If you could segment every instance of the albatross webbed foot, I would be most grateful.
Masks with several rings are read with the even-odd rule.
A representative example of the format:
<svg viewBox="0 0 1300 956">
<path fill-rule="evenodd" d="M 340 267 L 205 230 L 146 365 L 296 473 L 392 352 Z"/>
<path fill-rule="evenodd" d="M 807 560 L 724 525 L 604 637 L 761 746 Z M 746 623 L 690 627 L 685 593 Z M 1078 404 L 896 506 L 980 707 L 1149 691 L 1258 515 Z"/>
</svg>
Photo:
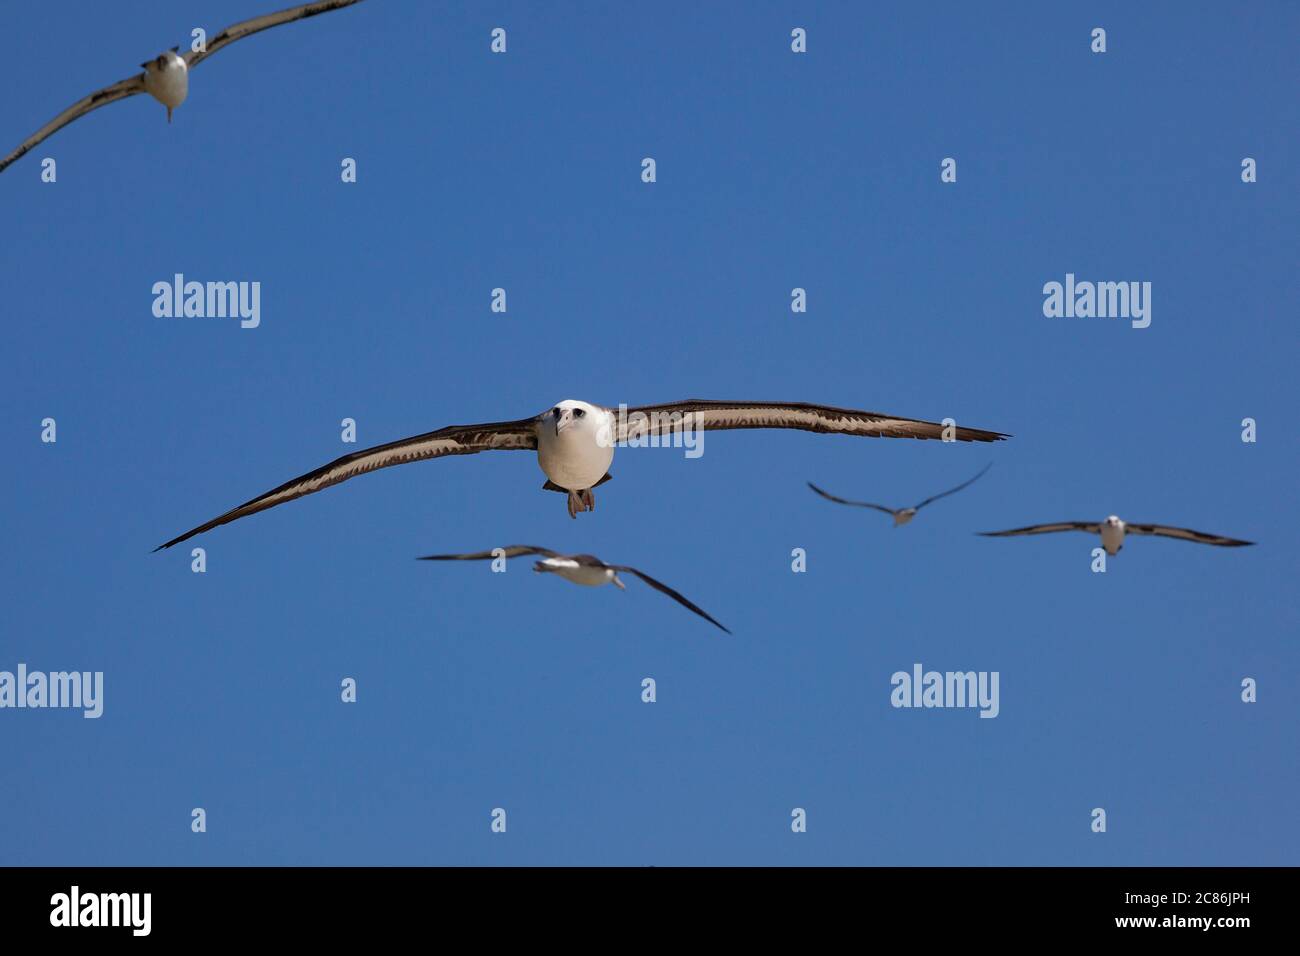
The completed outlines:
<svg viewBox="0 0 1300 956">
<path fill-rule="evenodd" d="M 578 513 L 595 510 L 594 496 L 589 488 L 579 491 L 569 491 L 567 504 L 570 517 L 575 519 Z"/>
</svg>

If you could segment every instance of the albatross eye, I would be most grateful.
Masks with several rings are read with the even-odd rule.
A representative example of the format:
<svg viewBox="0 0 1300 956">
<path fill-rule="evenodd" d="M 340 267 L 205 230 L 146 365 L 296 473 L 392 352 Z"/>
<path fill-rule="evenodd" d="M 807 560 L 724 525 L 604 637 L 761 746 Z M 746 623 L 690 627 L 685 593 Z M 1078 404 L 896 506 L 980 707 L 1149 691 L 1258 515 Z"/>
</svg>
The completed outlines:
<svg viewBox="0 0 1300 956">
<path fill-rule="evenodd" d="M 582 418 L 585 414 L 585 410 L 581 408 L 575 408 L 573 411 L 574 417 Z"/>
</svg>

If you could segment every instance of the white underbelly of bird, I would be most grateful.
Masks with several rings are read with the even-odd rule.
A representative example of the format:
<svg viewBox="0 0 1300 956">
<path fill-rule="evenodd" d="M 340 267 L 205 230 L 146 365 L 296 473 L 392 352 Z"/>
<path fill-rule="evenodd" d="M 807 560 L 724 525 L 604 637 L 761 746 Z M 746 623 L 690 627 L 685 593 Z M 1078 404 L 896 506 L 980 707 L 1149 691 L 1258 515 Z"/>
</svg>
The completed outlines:
<svg viewBox="0 0 1300 956">
<path fill-rule="evenodd" d="M 538 562 L 534 570 L 551 572 L 573 583 L 586 586 L 599 586 L 612 582 L 623 588 L 622 582 L 618 580 L 615 571 L 610 568 L 585 565 L 568 558 L 548 558 Z"/>
<path fill-rule="evenodd" d="M 163 53 L 153 61 L 141 65 L 145 67 L 144 83 L 146 91 L 168 109 L 168 121 L 171 122 L 173 110 L 184 102 L 188 93 L 188 70 L 185 60 L 175 53 Z"/>
<path fill-rule="evenodd" d="M 1109 555 L 1114 556 L 1122 549 L 1125 535 L 1125 526 L 1121 523 L 1102 523 L 1100 530 L 1101 541 L 1104 549 Z"/>
<path fill-rule="evenodd" d="M 550 482 L 568 491 L 580 492 L 594 487 L 608 472 L 614 456 L 613 442 L 602 443 L 593 429 L 570 428 L 559 430 L 544 426 L 540 431 L 538 438 L 538 463 Z"/>
</svg>

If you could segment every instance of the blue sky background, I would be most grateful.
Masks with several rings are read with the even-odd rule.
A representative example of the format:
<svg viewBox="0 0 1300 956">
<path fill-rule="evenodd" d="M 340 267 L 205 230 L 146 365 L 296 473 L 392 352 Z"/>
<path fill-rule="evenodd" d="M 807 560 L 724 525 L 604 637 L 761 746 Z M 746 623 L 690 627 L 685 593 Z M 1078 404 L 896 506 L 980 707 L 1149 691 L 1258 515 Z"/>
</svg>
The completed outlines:
<svg viewBox="0 0 1300 956">
<path fill-rule="evenodd" d="M 0 710 L 0 862 L 23 864 L 1297 864 L 1297 588 L 1297 12 L 1294 4 L 1140 4 L 455 4 L 375 1 L 240 42 L 199 67 L 173 125 L 143 96 L 78 120 L 0 176 L 3 215 L 5 531 L 0 669 L 104 670 L 106 714 Z M 157 543 L 344 452 L 454 423 L 522 418 L 567 397 L 631 405 L 693 397 L 814 401 L 1003 430 L 1016 437 L 995 447 L 750 432 L 709 434 L 700 461 L 671 450 L 620 450 L 595 514 L 571 521 L 529 454 L 489 454 L 389 469 L 204 535 L 208 573 L 191 574 L 188 546 L 151 555 Z M 275 8 L 268 0 L 10 5 L 0 35 L 5 151 L 77 98 L 190 35 Z M 729 638 L 647 588 L 583 590 L 528 570 L 416 563 L 415 556 L 519 541 L 632 563 L 678 587 L 736 632 Z M 1096 575 L 1084 535 L 987 541 L 972 532 L 1112 513 L 1259 540 L 1238 551 L 1139 537 Z M 1001 714 L 890 708 L 890 674 L 912 667 L 1001 672 Z M 179 272 L 195 280 L 260 280 L 263 323 L 153 318 L 151 284 Z M 1154 322 L 1043 318 L 1041 286 L 1072 271 L 1082 279 L 1151 281 Z M 992 461 L 986 479 L 895 530 L 884 515 L 829 505 L 803 486 L 902 505 L 957 483 Z M 339 443 L 341 418 L 358 420 L 360 446 Z M 506 56 L 487 51 L 493 26 L 509 30 Z M 808 29 L 808 54 L 789 52 L 791 27 Z M 57 158 L 58 184 L 39 182 L 41 157 Z M 508 834 L 489 833 L 491 808 L 507 808 Z M 341 157 L 358 159 L 359 182 L 340 183 Z M 1092 27 L 1107 28 L 1109 53 L 1089 52 Z M 359 681 L 357 704 L 339 702 L 342 677 Z M 791 808 L 807 808 L 808 833 L 790 833 Z M 1259 161 L 1258 184 L 1240 182 L 1242 157 Z M 1259 680 L 1258 704 L 1238 700 L 1245 676 Z M 508 314 L 488 311 L 495 286 L 508 289 Z M 940 184 L 939 163 L 957 158 L 958 183 Z M 190 833 L 191 808 L 207 809 L 208 833 Z M 58 444 L 40 443 L 43 417 L 58 420 Z M 788 308 L 794 286 L 808 289 L 807 315 Z M 658 183 L 640 182 L 642 157 L 658 160 Z M 1240 442 L 1245 416 L 1258 419 L 1258 444 Z M 1089 832 L 1096 806 L 1109 812 L 1109 833 Z M 658 703 L 640 702 L 644 676 L 658 680 Z M 808 573 L 790 572 L 794 547 L 807 549 Z"/>
</svg>

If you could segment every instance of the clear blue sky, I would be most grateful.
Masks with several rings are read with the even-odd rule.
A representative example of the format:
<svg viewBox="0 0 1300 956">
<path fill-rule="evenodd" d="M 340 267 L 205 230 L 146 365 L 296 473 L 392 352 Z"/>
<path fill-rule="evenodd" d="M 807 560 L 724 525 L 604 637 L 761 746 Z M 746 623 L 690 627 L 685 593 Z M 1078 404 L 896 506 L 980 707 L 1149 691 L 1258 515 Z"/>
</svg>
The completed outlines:
<svg viewBox="0 0 1300 956">
<path fill-rule="evenodd" d="M 1297 8 L 1292 4 L 817 4 L 543 5 L 369 2 L 238 43 L 200 66 L 170 128 L 160 105 L 141 96 L 81 119 L 0 175 L 4 246 L 2 668 L 103 670 L 106 713 L 0 710 L 0 862 L 24 864 L 768 864 L 1297 864 L 1297 381 Z M 620 450 L 596 512 L 571 522 L 529 454 L 489 454 L 389 469 L 204 535 L 208 572 L 191 574 L 188 547 L 152 555 L 157 543 L 348 450 L 455 423 L 524 417 L 566 397 L 632 405 L 691 397 L 814 401 L 1005 430 L 1016 438 L 995 447 L 749 432 L 711 434 L 698 462 L 670 450 Z M 74 100 L 190 35 L 274 8 L 279 0 L 11 5 L 0 33 L 5 151 Z M 512 566 L 419 564 L 415 556 L 519 541 L 635 564 L 682 590 L 736 632 L 729 638 L 647 588 L 586 590 Z M 1113 514 L 1259 540 L 1239 551 L 1140 537 L 1095 575 L 1084 535 L 988 541 L 974 531 Z M 1001 714 L 890 708 L 890 675 L 914 665 L 1000 672 Z M 151 284 L 180 272 L 193 279 L 261 281 L 261 325 L 153 318 Z M 1065 276 L 1153 283 L 1153 325 L 1042 316 L 1042 285 Z M 985 479 L 898 530 L 883 515 L 831 506 L 803 486 L 902 505 L 957 483 L 993 461 Z M 357 419 L 361 446 L 340 444 L 342 418 Z M 492 27 L 508 29 L 508 54 L 488 53 Z M 39 182 L 41 157 L 58 159 L 58 183 Z M 808 54 L 789 52 L 793 26 L 808 29 Z M 1108 53 L 1089 52 L 1092 27 L 1108 29 Z M 358 159 L 359 182 L 340 183 L 342 157 Z M 1259 681 L 1259 703 L 1239 702 L 1242 678 Z M 957 158 L 958 183 L 939 183 L 939 162 Z M 508 810 L 508 833 L 489 833 L 492 808 Z M 808 833 L 790 833 L 791 808 L 808 810 Z M 1108 833 L 1090 833 L 1091 808 L 1108 810 Z M 191 808 L 207 809 L 208 833 L 190 833 Z M 807 315 L 788 308 L 794 286 L 808 289 Z M 496 286 L 507 288 L 508 314 L 488 311 Z M 644 156 L 658 160 L 658 183 L 639 181 Z M 360 683 L 355 706 L 338 700 L 347 676 Z M 39 441 L 44 417 L 58 420 L 57 444 Z M 640 702 L 644 676 L 657 679 L 658 703 Z M 1239 180 L 1245 156 L 1258 160 L 1258 183 Z M 1239 440 L 1245 416 L 1258 420 L 1258 443 Z M 806 548 L 808 572 L 791 573 L 791 549 Z"/>
</svg>

